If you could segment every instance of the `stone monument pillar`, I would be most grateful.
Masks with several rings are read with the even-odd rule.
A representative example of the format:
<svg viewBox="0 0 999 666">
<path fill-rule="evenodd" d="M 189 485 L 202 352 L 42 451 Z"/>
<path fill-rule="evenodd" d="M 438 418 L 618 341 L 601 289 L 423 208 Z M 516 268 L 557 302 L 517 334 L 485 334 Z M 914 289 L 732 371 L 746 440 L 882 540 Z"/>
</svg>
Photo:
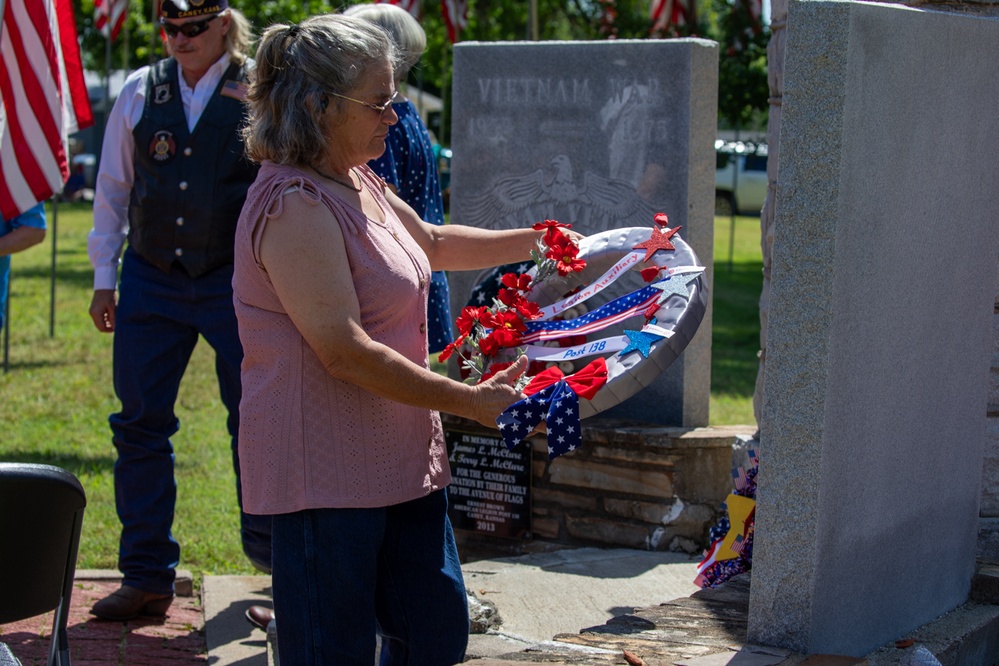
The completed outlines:
<svg viewBox="0 0 999 666">
<path fill-rule="evenodd" d="M 988 365 L 999 237 L 999 162 L 996 157 L 999 117 L 994 110 L 999 75 L 990 55 L 999 52 L 999 22 L 972 16 L 866 3 L 792 0 L 789 11 L 771 298 L 761 440 L 763 455 L 759 482 L 748 640 L 813 653 L 864 655 L 966 601 L 974 568 L 988 389 Z"/>
<path fill-rule="evenodd" d="M 703 39 L 581 42 L 461 43 L 454 48 L 452 142 L 451 219 L 457 223 L 488 228 L 521 228 L 546 219 L 556 219 L 587 235 L 613 228 L 636 226 L 651 228 L 654 214 L 665 211 L 706 267 L 711 285 L 713 252 L 713 181 L 717 106 L 717 44 Z M 676 362 L 653 385 L 603 415 L 663 425 L 707 426 L 710 382 L 710 307 L 696 336 Z M 453 313 L 467 305 L 472 291 L 482 278 L 469 272 L 450 274 Z"/>
</svg>

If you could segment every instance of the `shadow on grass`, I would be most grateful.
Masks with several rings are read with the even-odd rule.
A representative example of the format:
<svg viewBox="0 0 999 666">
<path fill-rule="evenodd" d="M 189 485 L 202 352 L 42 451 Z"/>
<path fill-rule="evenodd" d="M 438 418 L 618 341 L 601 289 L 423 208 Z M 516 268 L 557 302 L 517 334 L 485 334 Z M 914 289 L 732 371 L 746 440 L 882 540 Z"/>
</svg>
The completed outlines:
<svg viewBox="0 0 999 666">
<path fill-rule="evenodd" d="M 55 359 L 57 358 L 43 360 L 21 361 L 16 360 L 17 350 L 12 349 L 8 356 L 8 372 L 14 372 L 21 370 L 30 370 L 48 368 L 63 367 L 71 365 L 75 362 L 67 359 Z M 2 361 L 2 352 L 0 352 L 0 361 Z"/>
<path fill-rule="evenodd" d="M 52 465 L 70 472 L 77 476 L 106 473 L 114 469 L 115 456 L 105 455 L 89 456 L 63 452 L 43 451 L 33 451 L 14 449 L 3 452 L 2 458 L 4 462 L 11 462 Z"/>
<path fill-rule="evenodd" d="M 93 270 L 90 266 L 79 268 L 71 268 L 57 265 L 56 272 L 56 279 L 59 284 L 90 290 L 93 286 Z M 37 279 L 50 280 L 51 270 L 49 266 L 32 266 L 20 267 L 14 266 L 14 279 L 19 280 Z"/>
</svg>

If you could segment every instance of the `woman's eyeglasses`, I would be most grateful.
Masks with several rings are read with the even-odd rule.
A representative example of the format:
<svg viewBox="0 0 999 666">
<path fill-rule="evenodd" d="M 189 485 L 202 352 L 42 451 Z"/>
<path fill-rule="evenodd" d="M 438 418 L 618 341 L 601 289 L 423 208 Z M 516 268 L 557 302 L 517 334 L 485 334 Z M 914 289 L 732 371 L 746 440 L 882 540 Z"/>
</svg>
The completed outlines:
<svg viewBox="0 0 999 666">
<path fill-rule="evenodd" d="M 166 19 L 161 17 L 159 22 L 163 30 L 169 38 L 175 38 L 180 33 L 189 38 L 193 38 L 201 34 L 209 29 L 209 23 L 220 16 L 220 14 L 216 14 L 204 19 L 197 21 L 193 21 L 178 25 L 167 22 Z"/>
<path fill-rule="evenodd" d="M 385 110 L 387 110 L 400 93 L 396 90 L 387 101 L 382 104 L 375 104 L 355 99 L 341 94 L 330 92 L 329 94 L 333 96 L 345 99 L 372 109 L 380 114 L 384 114 Z"/>
</svg>

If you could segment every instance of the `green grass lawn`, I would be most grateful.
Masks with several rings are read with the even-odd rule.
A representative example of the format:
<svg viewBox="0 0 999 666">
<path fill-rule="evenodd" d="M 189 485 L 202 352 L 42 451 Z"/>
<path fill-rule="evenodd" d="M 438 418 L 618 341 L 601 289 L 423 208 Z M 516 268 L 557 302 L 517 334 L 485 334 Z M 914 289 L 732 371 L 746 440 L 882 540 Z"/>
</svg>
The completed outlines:
<svg viewBox="0 0 999 666">
<path fill-rule="evenodd" d="M 712 373 L 710 403 L 710 422 L 714 425 L 755 423 L 752 405 L 752 398 L 757 374 L 760 326 L 759 319 L 759 298 L 762 285 L 762 257 L 760 245 L 760 217 L 741 217 L 736 218 L 734 229 L 730 217 L 715 218 L 714 269 L 712 344 Z"/>
<path fill-rule="evenodd" d="M 111 382 L 111 336 L 97 332 L 88 315 L 93 276 L 86 254 L 86 237 L 92 222 L 89 205 L 60 204 L 55 224 L 49 215 L 49 236 L 44 243 L 14 257 L 9 344 L 9 372 L 0 373 L 0 421 L 3 425 L 0 460 L 45 463 L 61 466 L 78 476 L 87 492 L 88 504 L 78 564 L 80 568 L 116 568 L 118 523 L 114 508 L 113 469 L 115 454 L 106 417 L 118 408 Z M 202 341 L 197 347 L 181 387 L 177 410 L 182 429 L 174 438 L 178 495 L 175 535 L 182 546 L 181 567 L 191 570 L 199 581 L 201 574 L 254 573 L 239 545 L 233 474 L 210 348 Z M 713 424 L 753 423 L 751 397 L 755 380 L 759 329 L 757 306 L 760 282 L 759 218 L 738 218 L 735 227 L 734 257 L 729 271 L 730 218 L 716 219 L 711 420 Z M 57 237 L 54 336 L 50 334 L 50 295 L 53 234 Z"/>
</svg>

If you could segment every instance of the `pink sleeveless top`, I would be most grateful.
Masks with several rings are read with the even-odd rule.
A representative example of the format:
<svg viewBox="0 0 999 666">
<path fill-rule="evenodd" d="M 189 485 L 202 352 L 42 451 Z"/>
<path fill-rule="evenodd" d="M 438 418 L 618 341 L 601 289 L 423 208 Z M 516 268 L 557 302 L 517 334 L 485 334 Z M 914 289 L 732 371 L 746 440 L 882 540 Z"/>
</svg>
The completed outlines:
<svg viewBox="0 0 999 666">
<path fill-rule="evenodd" d="M 251 514 L 280 514 L 315 508 L 364 508 L 389 506 L 421 497 L 450 484 L 450 473 L 439 414 L 382 398 L 329 375 L 285 312 L 259 259 L 259 244 L 265 224 L 294 224 L 294 220 L 274 220 L 282 209 L 283 196 L 299 196 L 316 205 L 325 206 L 341 227 L 360 308 L 362 326 L 371 338 L 393 348 L 415 363 L 428 368 L 426 325 L 430 264 L 383 196 L 384 183 L 365 166 L 356 169 L 385 212 L 386 225 L 374 221 L 296 168 L 264 162 L 248 195 L 238 223 L 235 242 L 234 301 L 244 353 L 238 441 L 244 509 Z"/>
</svg>

